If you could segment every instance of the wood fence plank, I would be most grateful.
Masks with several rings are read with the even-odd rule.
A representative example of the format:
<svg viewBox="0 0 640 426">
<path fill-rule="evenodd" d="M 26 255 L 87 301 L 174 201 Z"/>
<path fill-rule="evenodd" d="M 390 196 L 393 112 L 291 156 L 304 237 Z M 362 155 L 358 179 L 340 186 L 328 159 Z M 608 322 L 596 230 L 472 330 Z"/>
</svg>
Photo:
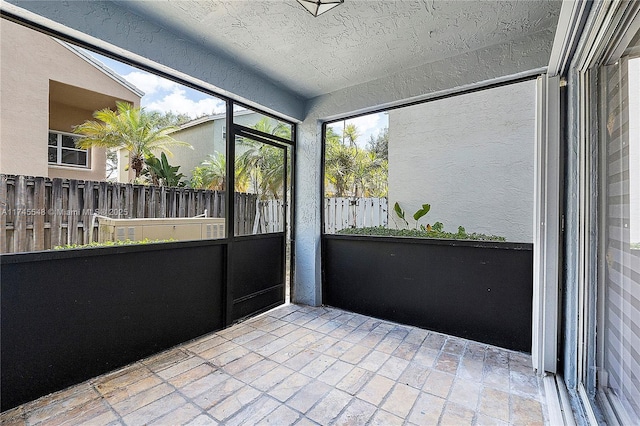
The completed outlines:
<svg viewBox="0 0 640 426">
<path fill-rule="evenodd" d="M 206 207 L 204 205 L 204 196 L 203 191 L 199 190 L 197 190 L 195 194 L 196 198 L 196 215 L 204 214 L 204 211 Z"/>
<path fill-rule="evenodd" d="M 125 183 L 125 205 L 124 207 L 126 211 L 124 215 L 129 219 L 134 218 L 134 192 L 133 185 L 129 183 Z"/>
<path fill-rule="evenodd" d="M 51 200 L 50 204 L 51 208 L 50 220 L 51 226 L 50 231 L 52 248 L 62 244 L 62 217 L 63 195 L 63 190 L 62 179 L 55 178 L 52 182 Z"/>
<path fill-rule="evenodd" d="M 81 218 L 82 231 L 81 240 L 77 243 L 87 244 L 90 242 L 92 219 L 93 208 L 91 207 L 93 197 L 92 191 L 93 181 L 84 181 L 78 186 L 82 194 L 82 205 L 79 206 L 81 213 L 80 220 Z"/>
<path fill-rule="evenodd" d="M 45 220 L 46 208 L 45 200 L 46 192 L 45 179 L 42 177 L 36 177 L 34 180 L 34 200 L 33 209 L 34 215 L 33 220 L 34 250 L 40 251 L 51 247 L 45 247 L 45 229 L 44 224 Z"/>
<path fill-rule="evenodd" d="M 193 217 L 196 215 L 195 202 L 195 195 L 192 189 L 186 190 L 188 199 L 187 206 L 187 217 Z"/>
<path fill-rule="evenodd" d="M 178 217 L 186 217 L 187 210 L 186 207 L 187 197 L 186 199 L 185 193 L 183 188 L 177 188 L 179 200 L 178 214 Z"/>
<path fill-rule="evenodd" d="M 136 207 L 135 218 L 142 218 L 146 217 L 146 199 L 147 191 L 146 187 L 139 185 L 134 186 L 137 196 L 137 200 Z"/>
<path fill-rule="evenodd" d="M 216 197 L 218 200 L 218 216 L 216 217 L 225 217 L 226 215 L 226 200 L 225 193 L 223 192 L 217 192 L 217 196 Z"/>
<path fill-rule="evenodd" d="M 157 196 L 156 192 L 157 187 L 152 186 L 150 188 L 149 186 L 148 208 L 148 213 L 147 217 L 151 218 L 155 218 L 156 216 L 156 212 Z"/>
<path fill-rule="evenodd" d="M 14 222 L 14 252 L 25 252 L 27 247 L 26 228 L 26 202 L 27 192 L 26 177 L 24 176 L 18 176 L 15 184 L 16 190 L 15 200 L 16 212 Z"/>
<path fill-rule="evenodd" d="M 108 214 L 109 204 L 108 202 L 109 198 L 109 189 L 108 182 L 100 181 L 98 188 L 98 206 L 99 214 L 105 216 Z"/>
<path fill-rule="evenodd" d="M 79 207 L 79 201 L 78 180 L 69 180 L 68 214 L 67 219 L 68 244 L 74 244 L 78 242 L 78 237 Z"/>
<path fill-rule="evenodd" d="M 159 217 L 164 218 L 168 217 L 167 216 L 167 200 L 169 193 L 166 188 L 167 187 L 163 186 L 160 189 L 160 195 L 159 193 L 160 201 L 159 199 L 160 204 L 159 206 L 160 212 Z"/>
<path fill-rule="evenodd" d="M 371 222 L 371 226 L 378 226 L 380 223 L 380 199 L 376 197 L 375 201 L 372 201 L 372 211 Z"/>
</svg>

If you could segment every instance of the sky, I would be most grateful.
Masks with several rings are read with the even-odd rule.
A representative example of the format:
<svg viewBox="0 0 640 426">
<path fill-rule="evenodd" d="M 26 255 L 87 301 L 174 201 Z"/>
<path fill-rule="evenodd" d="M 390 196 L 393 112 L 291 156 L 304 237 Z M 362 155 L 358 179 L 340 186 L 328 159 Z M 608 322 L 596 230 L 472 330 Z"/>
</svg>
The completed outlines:
<svg viewBox="0 0 640 426">
<path fill-rule="evenodd" d="M 225 113 L 225 105 L 224 101 L 177 83 L 108 58 L 90 51 L 85 52 L 101 62 L 116 73 L 145 93 L 141 100 L 141 106 L 149 110 L 164 112 L 172 111 L 177 114 L 187 114 L 193 118 L 205 115 Z"/>
<path fill-rule="evenodd" d="M 359 136 L 355 143 L 364 149 L 369 141 L 371 136 L 376 137 L 380 131 L 388 126 L 388 114 L 384 112 L 372 114 L 334 123 L 328 126 L 332 128 L 334 132 L 340 135 L 343 133 L 343 128 L 353 123 L 357 128 Z"/>
<path fill-rule="evenodd" d="M 214 97 L 169 80 L 111 59 L 90 51 L 83 51 L 101 62 L 116 73 L 145 93 L 141 100 L 141 106 L 149 110 L 164 112 L 172 111 L 177 114 L 186 114 L 193 118 L 205 115 L 225 113 L 225 105 L 223 101 Z M 374 139 L 382 129 L 388 126 L 388 113 L 377 113 L 335 123 L 331 126 L 337 134 L 342 134 L 344 125 L 355 124 L 360 135 L 355 143 L 364 148 L 372 135 Z"/>
</svg>

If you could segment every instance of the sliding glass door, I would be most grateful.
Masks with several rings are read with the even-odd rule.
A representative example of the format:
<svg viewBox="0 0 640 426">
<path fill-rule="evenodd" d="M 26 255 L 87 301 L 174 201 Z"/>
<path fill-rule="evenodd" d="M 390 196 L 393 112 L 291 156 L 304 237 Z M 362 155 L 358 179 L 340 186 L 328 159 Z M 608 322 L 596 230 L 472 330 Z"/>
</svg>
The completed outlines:
<svg viewBox="0 0 640 426">
<path fill-rule="evenodd" d="M 600 246 L 598 342 L 598 388 L 607 412 L 623 423 L 640 424 L 640 56 L 638 40 L 639 32 L 624 55 L 612 64 L 600 69 L 601 99 L 599 106 L 600 136 Z"/>
</svg>

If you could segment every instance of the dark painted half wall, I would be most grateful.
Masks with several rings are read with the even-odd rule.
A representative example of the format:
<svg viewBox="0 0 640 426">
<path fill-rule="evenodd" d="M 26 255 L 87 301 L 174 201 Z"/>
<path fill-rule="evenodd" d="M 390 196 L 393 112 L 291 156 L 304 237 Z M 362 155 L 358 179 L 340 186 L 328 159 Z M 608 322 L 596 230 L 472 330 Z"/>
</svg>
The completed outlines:
<svg viewBox="0 0 640 426">
<path fill-rule="evenodd" d="M 215 241 L 156 245 L 43 252 L 1 256 L 1 399 L 2 411 L 46 394 L 104 373 L 180 343 L 223 327 L 223 294 L 225 277 L 226 245 Z"/>
<path fill-rule="evenodd" d="M 391 320 L 523 352 L 531 352 L 532 299 L 533 295 L 533 257 L 531 244 L 525 244 L 374 237 L 333 236 L 325 235 L 323 239 L 323 303 L 329 305 L 379 318 Z"/>
</svg>

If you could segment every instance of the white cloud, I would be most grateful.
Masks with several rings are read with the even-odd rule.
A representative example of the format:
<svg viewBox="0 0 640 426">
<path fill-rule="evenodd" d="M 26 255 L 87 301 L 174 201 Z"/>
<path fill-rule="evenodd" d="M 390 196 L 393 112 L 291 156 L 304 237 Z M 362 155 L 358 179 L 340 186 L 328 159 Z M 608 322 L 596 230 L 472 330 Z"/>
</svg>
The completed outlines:
<svg viewBox="0 0 640 426">
<path fill-rule="evenodd" d="M 149 73 L 138 71 L 134 71 L 123 76 L 126 80 L 144 92 L 146 96 L 162 91 L 173 91 L 180 86 L 176 83 L 171 81 Z"/>
<path fill-rule="evenodd" d="M 225 105 L 221 100 L 214 98 L 205 98 L 196 101 L 187 97 L 184 89 L 176 85 L 171 93 L 158 100 L 149 103 L 144 106 L 149 110 L 157 110 L 163 112 L 174 111 L 172 112 L 180 114 L 182 113 L 187 114 L 194 118 L 198 116 L 213 114 L 217 114 L 225 112 Z"/>
<path fill-rule="evenodd" d="M 344 122 L 337 122 L 331 125 L 331 126 L 336 134 L 341 135 L 343 131 L 343 127 L 347 125 L 354 124 L 357 128 L 359 136 L 357 142 L 358 146 L 365 147 L 371 136 L 376 137 L 383 128 L 388 127 L 388 116 L 383 112 L 380 113 L 371 114 L 347 120 Z"/>
<path fill-rule="evenodd" d="M 382 113 L 372 114 L 359 117 L 348 120 L 346 124 L 354 124 L 357 128 L 360 134 L 361 135 L 370 133 L 374 129 L 378 129 L 380 126 L 380 121 Z"/>
</svg>

